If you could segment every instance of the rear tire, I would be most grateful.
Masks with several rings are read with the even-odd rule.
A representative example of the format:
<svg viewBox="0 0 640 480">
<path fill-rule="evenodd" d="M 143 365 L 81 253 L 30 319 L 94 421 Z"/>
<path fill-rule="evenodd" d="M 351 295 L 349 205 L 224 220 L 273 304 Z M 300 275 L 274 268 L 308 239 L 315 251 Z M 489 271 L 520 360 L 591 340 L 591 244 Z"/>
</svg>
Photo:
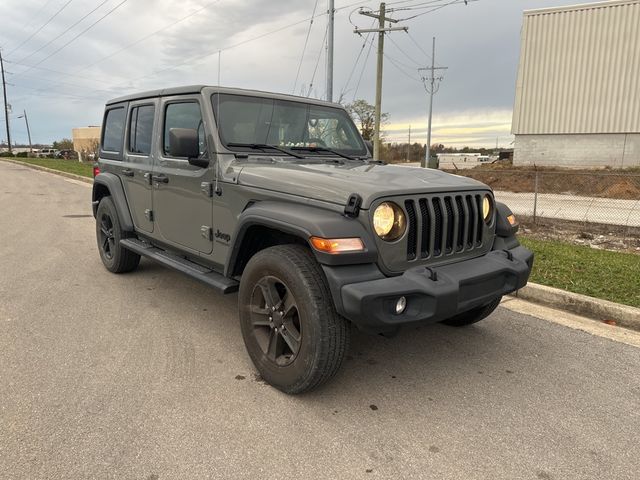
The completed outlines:
<svg viewBox="0 0 640 480">
<path fill-rule="evenodd" d="M 483 306 L 465 312 L 444 321 L 440 322 L 449 326 L 460 327 L 467 326 L 478 322 L 489 316 L 499 305 L 502 297 L 500 296 Z"/>
<path fill-rule="evenodd" d="M 259 252 L 250 259 L 242 275 L 239 292 L 239 310 L 243 338 L 250 357 L 263 379 L 276 388 L 288 394 L 297 394 L 317 388 L 335 375 L 344 360 L 350 340 L 350 324 L 336 312 L 323 272 L 309 250 L 301 245 L 282 245 L 268 248 Z"/>
<path fill-rule="evenodd" d="M 102 262 L 107 270 L 113 273 L 123 273 L 132 271 L 136 269 L 140 261 L 139 255 L 124 248 L 119 244 L 121 239 L 131 236 L 122 230 L 114 203 L 110 196 L 106 196 L 101 199 L 97 210 L 96 219 L 96 233 L 98 248 Z"/>
</svg>

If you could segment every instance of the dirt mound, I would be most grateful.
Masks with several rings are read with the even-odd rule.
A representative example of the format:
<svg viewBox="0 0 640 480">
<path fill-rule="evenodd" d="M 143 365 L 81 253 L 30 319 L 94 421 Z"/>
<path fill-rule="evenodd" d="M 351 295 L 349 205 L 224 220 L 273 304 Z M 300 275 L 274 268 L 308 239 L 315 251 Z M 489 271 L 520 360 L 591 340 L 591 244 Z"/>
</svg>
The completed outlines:
<svg viewBox="0 0 640 480">
<path fill-rule="evenodd" d="M 490 186 L 495 190 L 522 193 L 534 192 L 537 188 L 538 193 L 557 193 L 618 199 L 635 200 L 640 200 L 640 175 L 636 171 L 605 169 L 596 170 L 576 169 L 566 169 L 554 167 L 537 168 L 531 167 L 515 167 L 502 164 L 492 164 L 479 166 L 473 169 L 450 171 L 451 173 L 476 179 Z"/>
<path fill-rule="evenodd" d="M 637 183 L 633 183 L 627 179 L 624 179 L 607 187 L 601 192 L 601 196 L 609 198 L 634 199 L 632 198 L 640 199 L 640 189 Z"/>
</svg>

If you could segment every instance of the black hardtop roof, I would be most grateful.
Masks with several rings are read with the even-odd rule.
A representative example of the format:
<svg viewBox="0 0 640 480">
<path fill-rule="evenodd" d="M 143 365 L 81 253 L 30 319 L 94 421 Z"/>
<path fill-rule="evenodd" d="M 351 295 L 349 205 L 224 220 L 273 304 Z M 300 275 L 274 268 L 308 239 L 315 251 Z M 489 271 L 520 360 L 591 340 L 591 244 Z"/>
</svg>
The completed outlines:
<svg viewBox="0 0 640 480">
<path fill-rule="evenodd" d="M 207 85 L 192 85 L 147 91 L 128 95 L 109 100 L 105 105 L 111 105 L 124 102 L 141 100 L 151 98 L 166 96 L 196 94 L 200 94 L 204 89 L 208 89 L 212 93 L 222 93 L 272 98 L 329 106 L 343 107 L 339 104 L 311 98 L 279 93 L 237 88 L 211 86 Z"/>
</svg>

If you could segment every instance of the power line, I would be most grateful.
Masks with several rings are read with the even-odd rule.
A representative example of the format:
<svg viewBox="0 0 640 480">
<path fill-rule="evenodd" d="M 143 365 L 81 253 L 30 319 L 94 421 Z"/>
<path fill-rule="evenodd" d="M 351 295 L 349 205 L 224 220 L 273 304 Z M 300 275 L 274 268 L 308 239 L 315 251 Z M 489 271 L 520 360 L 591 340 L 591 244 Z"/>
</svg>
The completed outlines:
<svg viewBox="0 0 640 480">
<path fill-rule="evenodd" d="M 220 49 L 215 49 L 203 55 L 199 55 L 185 59 L 184 61 L 162 68 L 155 70 L 148 74 L 136 78 L 125 83 L 114 84 L 95 77 L 82 76 L 59 71 L 52 69 L 40 67 L 39 64 L 33 65 L 28 65 L 29 69 L 20 73 L 22 74 L 32 69 L 36 69 L 67 76 L 72 76 L 76 78 L 84 78 L 88 80 L 99 82 L 109 86 L 113 89 L 128 86 L 130 82 L 135 82 L 171 70 L 179 68 L 187 64 L 203 60 L 213 55 L 217 55 L 219 51 L 224 51 L 233 49 L 246 44 L 280 32 L 311 20 L 311 18 L 307 18 L 291 23 L 248 39 L 229 45 Z M 368 3 L 374 0 L 362 0 L 344 5 L 335 9 L 336 12 L 347 9 L 359 4 Z M 129 48 L 151 36 L 150 34 L 122 49 L 123 50 Z M 173 25 L 173 23 L 153 33 L 153 35 L 157 34 Z M 323 12 L 316 15 L 316 18 L 328 14 L 328 12 Z M 91 90 L 88 93 L 100 92 L 104 90 Z M 13 64 L 19 64 L 18 62 L 12 61 Z M 114 52 L 108 56 L 116 55 Z"/>
<path fill-rule="evenodd" d="M 429 55 L 418 42 L 411 34 L 412 33 L 408 32 L 407 33 L 410 39 L 425 56 L 429 59 L 431 59 L 430 53 Z"/>
<path fill-rule="evenodd" d="M 144 41 L 153 36 L 178 24 L 200 12 L 220 2 L 220 0 L 215 0 L 172 22 L 163 27 L 142 37 L 135 41 L 123 47 L 113 51 L 107 55 L 89 64 L 79 68 L 74 72 L 65 72 L 35 65 L 24 64 L 22 61 L 16 61 L 4 60 L 8 63 L 29 67 L 34 69 L 71 77 L 76 78 L 80 78 L 108 85 L 113 85 L 113 82 L 105 82 L 102 78 L 80 75 L 79 73 L 100 63 Z M 50 82 L 48 86 L 62 85 L 64 82 Z"/>
<path fill-rule="evenodd" d="M 353 100 L 355 101 L 363 76 L 373 45 L 375 38 L 375 36 L 373 36 L 370 42 L 368 51 L 364 61 L 362 70 L 361 70 L 360 74 L 354 93 Z"/>
<path fill-rule="evenodd" d="M 11 50 L 8 54 L 9 56 L 16 51 L 26 43 L 38 33 L 62 12 L 73 0 L 68 0 L 65 4 L 56 11 L 56 13 L 52 16 L 43 24 L 16 47 Z"/>
<path fill-rule="evenodd" d="M 309 86 L 307 97 L 309 97 L 311 93 L 313 86 L 313 82 L 314 82 L 317 71 L 324 49 L 326 43 L 329 26 L 330 25 L 327 25 L 324 36 L 318 56 L 316 64 L 313 73 Z"/>
<path fill-rule="evenodd" d="M 67 42 L 58 48 L 42 59 L 34 65 L 23 71 L 21 74 L 30 71 L 34 67 L 39 65 L 58 53 L 79 38 L 96 25 L 109 16 L 129 0 L 123 0 L 97 20 L 91 24 L 72 38 Z"/>
<path fill-rule="evenodd" d="M 415 60 L 404 51 L 395 41 L 391 36 L 388 36 L 388 38 L 391 42 L 403 55 L 417 66 L 421 65 L 420 64 L 420 63 Z"/>
<path fill-rule="evenodd" d="M 31 67 L 36 70 L 40 70 L 45 72 L 54 73 L 59 75 L 72 77 L 77 78 L 85 79 L 94 82 L 102 83 L 110 86 L 113 82 L 106 82 L 102 79 L 95 77 L 84 76 L 73 73 L 70 73 L 44 67 L 38 66 L 32 66 L 27 64 L 23 64 L 18 62 L 9 60 L 5 60 L 5 63 L 22 66 Z M 50 83 L 49 86 L 58 84 L 57 82 L 55 83 Z M 19 74 L 22 76 L 23 74 Z"/>
<path fill-rule="evenodd" d="M 89 12 L 63 31 L 63 32 L 53 38 L 36 50 L 21 59 L 20 62 L 24 61 L 31 57 L 45 48 L 56 40 L 64 35 L 81 22 L 100 8 L 111 0 L 103 0 L 99 5 Z"/>
<path fill-rule="evenodd" d="M 408 73 L 399 65 L 402 65 L 396 62 L 398 61 L 390 57 L 387 53 L 383 53 L 384 57 L 392 63 L 396 68 L 399 71 L 412 80 L 417 82 L 420 83 L 420 80 Z"/>
<path fill-rule="evenodd" d="M 411 16 L 401 19 L 401 21 L 405 21 L 414 19 L 419 17 L 436 11 L 451 5 L 463 3 L 467 6 L 469 1 L 478 1 L 476 0 L 453 0 L 447 3 L 430 9 L 424 12 Z"/>
<path fill-rule="evenodd" d="M 304 58 L 309 39 L 310 35 L 313 25 L 318 4 L 318 0 L 316 0 L 314 6 L 309 26 L 304 43 L 300 59 L 298 66 L 293 88 L 291 92 L 295 92 L 299 77 Z"/>
<path fill-rule="evenodd" d="M 357 68 L 360 59 L 365 49 L 371 35 L 369 32 L 366 36 L 364 41 L 354 63 L 348 78 L 341 91 L 340 98 L 347 92 L 347 89 Z M 373 20 L 371 27 L 372 27 L 376 20 Z"/>
<path fill-rule="evenodd" d="M 27 22 L 20 30 L 23 31 L 25 30 L 33 24 L 36 20 L 38 16 L 53 0 L 47 0 L 46 2 L 42 4 L 35 14 L 33 14 Z"/>
<path fill-rule="evenodd" d="M 111 53 L 77 70 L 79 71 L 90 68 L 130 48 L 156 35 L 157 34 L 169 29 L 200 12 L 220 2 L 220 0 L 214 0 L 173 22 L 171 22 L 163 27 L 142 37 L 135 41 L 121 48 L 111 52 Z"/>
</svg>

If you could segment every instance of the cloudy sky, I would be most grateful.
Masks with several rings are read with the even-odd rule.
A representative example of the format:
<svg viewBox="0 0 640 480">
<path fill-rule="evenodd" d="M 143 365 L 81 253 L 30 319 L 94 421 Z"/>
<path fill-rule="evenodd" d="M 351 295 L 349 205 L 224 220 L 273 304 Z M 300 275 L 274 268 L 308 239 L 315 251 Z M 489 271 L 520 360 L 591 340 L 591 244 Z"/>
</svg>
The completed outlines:
<svg viewBox="0 0 640 480">
<path fill-rule="evenodd" d="M 11 129 L 14 142 L 27 143 L 26 128 L 17 115 L 27 110 L 34 142 L 48 142 L 70 136 L 72 127 L 99 124 L 105 100 L 131 92 L 195 83 L 217 84 L 219 55 L 221 64 L 220 78 L 223 85 L 323 97 L 325 90 L 324 42 L 327 22 L 327 0 L 103 0 L 1 0 L 0 5 L 0 42 L 7 72 L 8 100 L 12 106 Z M 512 140 L 510 130 L 523 10 L 578 3 L 570 0 L 495 0 L 459 1 L 433 12 L 429 10 L 447 0 L 388 0 L 388 8 L 398 8 L 390 16 L 399 19 L 421 15 L 401 22 L 410 32 L 395 32 L 386 38 L 383 109 L 391 115 L 387 130 L 388 138 L 405 142 L 411 125 L 412 140 L 425 142 L 427 99 L 417 68 L 430 64 L 431 37 L 437 37 L 436 63 L 448 67 L 435 99 L 433 141 L 458 146 L 508 145 Z M 353 34 L 354 25 L 368 29 L 374 19 L 358 14 L 358 7 L 377 10 L 379 1 L 336 0 L 335 98 L 341 95 L 347 102 L 359 97 L 373 103 L 375 82 L 375 43 L 370 50 L 366 37 Z M 317 13 L 310 31 L 305 55 L 302 54 L 315 4 Z M 0 139 L 5 139 L 5 123 L 0 119 Z M 297 84 L 295 77 L 302 57 Z M 404 7 L 419 7 L 412 10 L 398 10 Z"/>
</svg>

